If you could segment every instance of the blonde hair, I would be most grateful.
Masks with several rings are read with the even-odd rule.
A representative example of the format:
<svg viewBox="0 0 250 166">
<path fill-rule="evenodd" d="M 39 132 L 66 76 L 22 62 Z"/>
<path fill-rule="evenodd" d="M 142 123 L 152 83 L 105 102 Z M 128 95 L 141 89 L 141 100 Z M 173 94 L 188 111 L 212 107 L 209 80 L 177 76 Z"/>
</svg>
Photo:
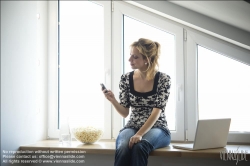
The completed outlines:
<svg viewBox="0 0 250 166">
<path fill-rule="evenodd" d="M 137 48 L 140 54 L 142 54 L 143 58 L 143 59 L 147 59 L 147 61 L 148 67 L 146 71 L 143 72 L 146 72 L 146 79 L 149 80 L 153 79 L 157 71 L 159 66 L 158 61 L 160 54 L 160 44 L 149 39 L 141 38 L 139 40 L 132 43 L 130 47 L 133 48 Z"/>
</svg>

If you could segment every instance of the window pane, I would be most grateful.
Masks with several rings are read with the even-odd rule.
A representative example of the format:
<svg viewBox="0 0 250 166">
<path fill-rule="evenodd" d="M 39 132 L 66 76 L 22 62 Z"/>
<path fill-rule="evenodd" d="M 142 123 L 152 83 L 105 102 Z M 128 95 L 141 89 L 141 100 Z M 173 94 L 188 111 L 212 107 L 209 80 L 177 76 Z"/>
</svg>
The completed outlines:
<svg viewBox="0 0 250 166">
<path fill-rule="evenodd" d="M 165 111 L 166 117 L 168 124 L 169 129 L 172 130 L 176 130 L 175 123 L 175 109 L 176 111 L 175 102 L 176 104 L 175 97 L 175 86 L 176 82 L 175 71 L 175 63 L 176 65 L 175 58 L 175 36 L 164 31 L 151 26 L 131 18 L 126 16 L 124 16 L 124 73 L 131 71 L 132 71 L 128 60 L 130 56 L 130 46 L 133 42 L 138 40 L 140 38 L 147 38 L 160 43 L 161 45 L 161 53 L 159 61 L 159 69 L 161 72 L 165 72 L 167 74 L 171 77 L 171 86 L 170 95 Z M 125 123 L 127 123 L 129 116 L 125 119 Z"/>
<path fill-rule="evenodd" d="M 103 126 L 104 120 L 104 104 L 103 95 L 100 90 L 100 83 L 104 81 L 104 74 L 103 70 L 104 66 L 104 14 L 103 7 L 92 2 L 84 1 L 60 1 L 60 35 L 59 33 L 60 41 L 60 54 L 59 58 L 60 62 L 59 79 L 59 102 L 60 118 L 65 114 L 70 116 L 71 123 L 74 122 L 99 123 L 99 125 Z"/>
<path fill-rule="evenodd" d="M 249 99 L 250 97 L 250 66 L 229 58 L 220 54 L 200 46 L 198 46 L 198 91 L 199 113 L 199 119 L 222 118 L 231 118 L 230 131 L 250 131 L 250 123 L 249 119 L 247 115 L 250 109 Z"/>
</svg>

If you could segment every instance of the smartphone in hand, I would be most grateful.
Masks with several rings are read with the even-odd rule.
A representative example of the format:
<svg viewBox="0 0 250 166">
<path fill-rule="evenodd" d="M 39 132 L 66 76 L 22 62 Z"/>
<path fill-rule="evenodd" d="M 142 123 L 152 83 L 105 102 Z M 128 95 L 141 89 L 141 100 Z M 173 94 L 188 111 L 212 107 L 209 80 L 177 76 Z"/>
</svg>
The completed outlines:
<svg viewBox="0 0 250 166">
<path fill-rule="evenodd" d="M 108 92 L 104 84 L 102 83 L 100 84 L 102 88 L 102 90 L 106 90 L 103 92 L 107 93 Z"/>
</svg>

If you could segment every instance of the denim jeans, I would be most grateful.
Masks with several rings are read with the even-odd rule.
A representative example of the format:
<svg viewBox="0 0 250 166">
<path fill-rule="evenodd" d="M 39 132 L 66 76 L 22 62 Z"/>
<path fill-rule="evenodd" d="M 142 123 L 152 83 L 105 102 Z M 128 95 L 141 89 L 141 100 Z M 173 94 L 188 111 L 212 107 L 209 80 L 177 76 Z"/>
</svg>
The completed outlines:
<svg viewBox="0 0 250 166">
<path fill-rule="evenodd" d="M 116 141 L 115 163 L 114 165 L 117 166 L 147 166 L 149 153 L 155 149 L 165 147 L 169 145 L 171 140 L 171 136 L 170 131 L 164 128 L 153 128 L 151 129 L 143 136 L 141 141 L 133 145 L 133 146 L 130 150 L 129 145 L 130 138 L 134 135 L 135 135 L 138 130 L 130 128 L 126 128 L 122 130 L 121 130 Z"/>
</svg>

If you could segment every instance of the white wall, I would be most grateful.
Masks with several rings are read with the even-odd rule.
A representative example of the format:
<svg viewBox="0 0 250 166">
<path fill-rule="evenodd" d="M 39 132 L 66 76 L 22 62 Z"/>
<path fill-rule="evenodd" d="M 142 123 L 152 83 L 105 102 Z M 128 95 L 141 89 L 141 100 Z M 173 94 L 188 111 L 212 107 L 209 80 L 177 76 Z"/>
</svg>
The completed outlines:
<svg viewBox="0 0 250 166">
<path fill-rule="evenodd" d="M 2 150 L 17 150 L 19 146 L 33 143 L 46 138 L 47 118 L 47 75 L 46 71 L 47 51 L 47 22 L 47 2 L 25 1 L 1 1 L 1 164 L 2 162 Z M 37 13 L 41 14 L 40 19 L 37 19 Z M 40 60 L 40 66 L 39 64 L 38 60 Z"/>
</svg>

